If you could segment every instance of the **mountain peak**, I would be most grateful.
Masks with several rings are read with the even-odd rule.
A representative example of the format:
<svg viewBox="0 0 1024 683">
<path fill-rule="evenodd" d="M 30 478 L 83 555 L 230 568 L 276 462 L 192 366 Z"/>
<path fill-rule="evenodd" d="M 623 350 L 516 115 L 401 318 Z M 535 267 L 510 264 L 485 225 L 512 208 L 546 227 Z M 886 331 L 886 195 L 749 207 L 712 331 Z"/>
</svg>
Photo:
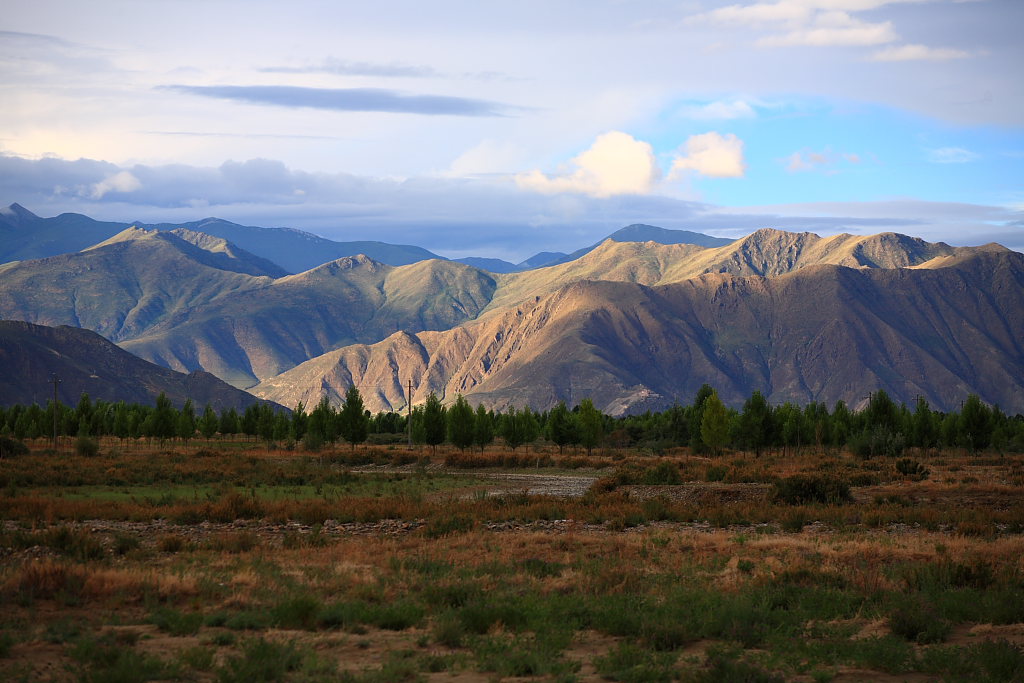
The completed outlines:
<svg viewBox="0 0 1024 683">
<path fill-rule="evenodd" d="M 692 244 L 705 247 L 714 247 L 723 246 L 735 240 L 715 237 L 685 230 L 673 230 L 645 224 L 632 224 L 614 232 L 606 238 L 619 242 L 655 242 L 668 245 L 675 244 Z"/>
<path fill-rule="evenodd" d="M 144 239 L 151 239 L 158 236 L 159 231 L 152 229 L 147 229 L 134 225 L 127 228 L 105 240 L 81 250 L 84 252 L 119 243 L 136 241 Z"/>
<path fill-rule="evenodd" d="M 33 220 L 38 220 L 40 217 L 17 203 L 13 203 L 6 207 L 0 207 L 0 216 L 14 219 L 18 221 Z"/>
</svg>

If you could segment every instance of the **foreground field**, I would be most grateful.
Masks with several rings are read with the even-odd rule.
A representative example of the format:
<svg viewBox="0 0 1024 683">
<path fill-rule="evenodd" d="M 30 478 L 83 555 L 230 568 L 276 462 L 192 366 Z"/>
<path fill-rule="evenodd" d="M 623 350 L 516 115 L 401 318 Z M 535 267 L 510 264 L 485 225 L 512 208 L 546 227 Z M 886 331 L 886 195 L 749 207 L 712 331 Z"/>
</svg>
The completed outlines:
<svg viewBox="0 0 1024 683">
<path fill-rule="evenodd" d="M 656 457 L 620 452 L 560 456 L 554 448 L 518 454 L 496 449 L 480 454 L 379 449 L 308 454 L 208 447 L 198 452 L 134 452 L 110 442 L 92 459 L 39 450 L 0 463 L 0 677 L 5 680 L 408 681 L 554 680 L 687 681 L 1021 680 L 1024 676 L 1024 461 L 998 456 L 924 452 L 902 462 L 814 452 L 698 458 L 682 452 Z"/>
</svg>

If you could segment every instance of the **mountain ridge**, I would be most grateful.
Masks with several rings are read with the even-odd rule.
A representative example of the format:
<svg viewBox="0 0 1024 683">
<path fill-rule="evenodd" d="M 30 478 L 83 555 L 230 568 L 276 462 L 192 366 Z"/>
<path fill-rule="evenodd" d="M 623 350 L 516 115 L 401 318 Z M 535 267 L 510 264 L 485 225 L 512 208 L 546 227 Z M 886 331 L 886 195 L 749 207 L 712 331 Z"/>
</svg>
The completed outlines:
<svg viewBox="0 0 1024 683">
<path fill-rule="evenodd" d="M 0 405 L 38 403 L 44 406 L 53 396 L 50 380 L 53 375 L 59 376 L 58 399 L 66 404 L 75 404 L 82 393 L 110 402 L 121 401 L 153 405 L 158 394 L 163 393 L 178 407 L 190 398 L 200 410 L 208 402 L 218 411 L 228 408 L 243 409 L 248 405 L 264 401 L 225 383 L 207 372 L 178 373 L 137 358 L 92 331 L 68 326 L 51 327 L 35 325 L 22 321 L 0 320 L 0 364 L 6 369 L 0 380 Z"/>
<path fill-rule="evenodd" d="M 616 414 L 666 407 L 676 400 L 686 402 L 705 380 L 717 388 L 725 401 L 737 404 L 757 388 L 773 402 L 844 401 L 857 406 L 877 387 L 908 403 L 919 393 L 940 409 L 951 409 L 966 393 L 978 393 L 985 401 L 1024 410 L 1024 323 L 1018 294 L 1024 290 L 1024 255 L 1008 252 L 979 252 L 956 267 L 921 269 L 876 269 L 820 264 L 775 277 L 707 273 L 683 282 L 652 286 L 629 282 L 581 281 L 568 284 L 548 296 L 447 331 L 395 335 L 375 344 L 346 347 L 309 361 L 253 388 L 254 394 L 284 402 L 319 400 L 319 389 L 335 395 L 346 381 L 379 388 L 365 397 L 371 410 L 404 406 L 403 382 L 414 379 L 414 402 L 421 402 L 431 390 L 451 401 L 457 392 L 496 409 L 525 403 L 542 410 L 557 401 L 593 397 L 603 411 Z M 407 376 L 395 378 L 386 374 L 398 366 Z"/>
</svg>

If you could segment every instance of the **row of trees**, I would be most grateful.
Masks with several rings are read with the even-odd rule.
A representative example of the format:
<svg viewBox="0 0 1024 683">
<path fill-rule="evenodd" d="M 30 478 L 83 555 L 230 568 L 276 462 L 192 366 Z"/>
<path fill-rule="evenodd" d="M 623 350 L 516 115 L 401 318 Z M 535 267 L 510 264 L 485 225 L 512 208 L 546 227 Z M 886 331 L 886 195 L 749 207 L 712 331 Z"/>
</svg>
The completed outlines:
<svg viewBox="0 0 1024 683">
<path fill-rule="evenodd" d="M 446 408 L 434 394 L 411 412 L 411 429 L 405 415 L 393 412 L 369 413 L 356 387 L 349 388 L 341 407 L 335 408 L 325 397 L 309 412 L 301 403 L 292 411 L 275 410 L 270 404 L 252 404 L 240 413 L 232 408 L 217 413 L 209 404 L 199 413 L 189 400 L 179 410 L 161 393 L 154 406 L 93 401 L 84 393 L 75 407 L 57 404 L 0 407 L 0 434 L 20 439 L 50 436 L 56 423 L 57 435 L 114 436 L 123 439 L 150 438 L 160 440 L 243 436 L 268 442 L 301 442 L 310 450 L 341 440 L 355 447 L 373 434 L 392 435 L 392 442 L 409 437 L 415 443 L 435 447 L 446 442 L 460 449 L 487 447 L 498 436 L 513 450 L 543 438 L 562 449 L 572 446 L 590 450 L 597 446 L 663 448 L 687 446 L 697 452 L 716 453 L 728 447 L 756 452 L 813 446 L 823 449 L 849 448 L 860 455 L 897 455 L 906 448 L 959 447 L 970 449 L 1024 450 L 1024 416 L 1007 417 L 999 408 L 986 406 L 976 395 L 969 395 L 958 412 L 945 413 L 932 410 L 925 399 L 919 397 L 912 409 L 893 401 L 884 391 L 874 392 L 864 410 L 850 410 L 841 400 L 830 409 L 822 403 L 770 405 L 761 392 L 754 392 L 739 410 L 725 406 L 711 386 L 703 385 L 690 405 L 675 405 L 664 411 L 616 418 L 600 413 L 588 398 L 570 410 L 563 401 L 549 411 L 534 411 L 528 406 L 496 412 L 479 405 L 474 410 L 462 395 Z"/>
</svg>

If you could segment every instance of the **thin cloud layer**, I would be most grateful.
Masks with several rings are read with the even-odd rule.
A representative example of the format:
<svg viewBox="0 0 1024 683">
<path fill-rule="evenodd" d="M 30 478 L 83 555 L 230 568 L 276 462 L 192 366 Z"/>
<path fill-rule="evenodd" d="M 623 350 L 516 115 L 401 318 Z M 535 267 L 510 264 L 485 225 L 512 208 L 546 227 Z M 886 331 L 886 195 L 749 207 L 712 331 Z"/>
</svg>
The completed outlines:
<svg viewBox="0 0 1024 683">
<path fill-rule="evenodd" d="M 571 251 L 593 243 L 622 226 L 639 222 L 736 238 L 763 227 L 828 234 L 847 232 L 867 234 L 891 230 L 956 244 L 978 244 L 993 241 L 1024 251 L 1024 211 L 991 206 L 915 201 L 820 203 L 734 209 L 658 195 L 626 194 L 598 197 L 583 193 L 546 194 L 518 189 L 515 184 L 443 178 L 396 180 L 296 171 L 277 161 L 258 159 L 205 168 L 180 165 L 122 167 L 95 160 L 25 159 L 0 154 L 0 207 L 16 202 L 45 217 L 70 210 L 104 220 L 184 223 L 212 215 L 246 225 L 296 227 L 339 240 L 376 239 L 392 243 L 415 244 L 450 257 L 475 256 L 499 257 L 516 262 L 539 251 Z"/>
<path fill-rule="evenodd" d="M 387 89 L 365 88 L 330 89 L 275 85 L 233 86 L 229 85 L 211 86 L 170 85 L 160 87 L 164 90 L 212 98 L 291 108 L 309 108 L 336 111 L 359 112 L 380 112 L 427 115 L 445 115 L 479 117 L 507 116 L 512 109 L 509 105 L 477 99 L 437 95 L 410 95 Z"/>
<path fill-rule="evenodd" d="M 727 26 L 743 26 L 766 32 L 754 42 L 759 47 L 865 47 L 892 46 L 876 51 L 870 58 L 875 61 L 946 60 L 968 57 L 971 53 L 962 50 L 917 44 L 893 45 L 902 39 L 892 20 L 874 21 L 858 17 L 857 13 L 880 9 L 889 5 L 923 3 L 931 0 L 776 0 L 776 2 L 760 2 L 730 5 L 692 16 L 691 21 L 704 22 Z"/>
</svg>

